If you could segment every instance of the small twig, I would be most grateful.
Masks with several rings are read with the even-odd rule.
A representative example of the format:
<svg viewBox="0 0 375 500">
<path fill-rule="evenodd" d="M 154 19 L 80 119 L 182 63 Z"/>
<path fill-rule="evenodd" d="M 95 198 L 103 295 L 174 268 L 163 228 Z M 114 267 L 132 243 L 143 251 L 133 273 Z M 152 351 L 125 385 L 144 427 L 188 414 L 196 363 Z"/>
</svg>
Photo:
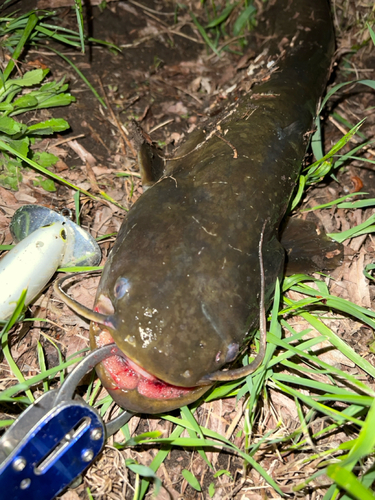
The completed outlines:
<svg viewBox="0 0 375 500">
<path fill-rule="evenodd" d="M 128 2 L 148 12 L 160 15 L 169 16 L 173 16 L 176 14 L 173 12 L 168 13 L 162 12 L 160 12 L 150 8 L 134 0 L 128 0 Z"/>
<path fill-rule="evenodd" d="M 187 24 L 191 24 L 185 22 L 178 25 L 173 28 L 175 29 L 168 28 L 161 30 L 154 34 L 143 37 L 136 40 L 129 44 L 121 44 L 119 48 L 134 48 L 143 43 L 153 39 L 160 35 L 164 34 L 169 33 L 185 38 L 193 42 L 201 45 L 205 45 L 204 41 L 197 39 L 182 32 L 177 31 L 182 28 Z"/>
<path fill-rule="evenodd" d="M 126 170 L 127 171 L 120 171 L 116 173 L 121 174 L 120 176 L 124 176 L 127 175 L 136 177 L 141 178 L 141 174 L 139 173 Z"/>
<path fill-rule="evenodd" d="M 58 55 L 49 51 L 40 50 L 32 49 L 31 49 L 27 52 L 30 54 L 44 55 L 46 56 L 57 57 Z M 81 56 L 85 56 L 85 54 L 83 54 L 80 52 L 64 52 L 64 55 L 69 56 L 76 56 L 74 57 Z"/>
<path fill-rule="evenodd" d="M 230 439 L 236 427 L 241 419 L 243 415 L 244 409 L 244 405 L 239 403 L 237 404 L 240 404 L 240 408 L 237 412 L 235 417 L 232 421 L 225 434 L 226 439 Z"/>
<path fill-rule="evenodd" d="M 201 40 L 194 38 L 182 32 L 174 30 L 169 30 L 170 32 L 171 33 L 182 37 L 199 44 L 204 45 L 205 45 L 205 42 Z M 183 27 L 185 25 L 184 23 Z M 190 23 L 185 23 L 188 24 Z"/>
<path fill-rule="evenodd" d="M 229 500 L 235 497 L 238 492 L 243 488 L 246 481 L 246 479 L 241 479 L 238 485 L 234 487 L 234 488 L 229 494 L 224 497 L 224 500 Z"/>
<path fill-rule="evenodd" d="M 238 157 L 238 152 L 234 145 L 232 144 L 227 140 L 220 134 L 219 133 L 215 133 L 216 138 L 217 137 L 227 144 L 233 151 L 233 159 L 237 159 Z"/>
<path fill-rule="evenodd" d="M 192 93 L 185 89 L 179 86 L 172 84 L 169 83 L 163 80 L 162 79 L 162 83 L 168 86 L 176 89 L 191 97 L 197 101 L 200 105 L 202 105 L 202 101 Z M 153 78 L 155 79 L 152 80 L 155 81 L 155 80 L 159 82 L 161 80 Z"/>
<path fill-rule="evenodd" d="M 175 121 L 172 117 L 172 119 L 169 119 L 159 124 L 152 128 L 149 132 L 149 134 L 151 134 L 157 130 Z"/>
<path fill-rule="evenodd" d="M 341 125 L 336 119 L 331 116 L 329 116 L 329 120 L 341 133 L 345 135 L 348 133 L 344 126 Z M 349 138 L 349 142 L 353 142 L 355 144 L 359 144 L 360 141 L 354 136 L 352 136 Z"/>
<path fill-rule="evenodd" d="M 111 150 L 109 148 L 105 143 L 100 136 L 88 122 L 86 122 L 86 126 L 89 128 L 94 139 L 95 140 L 99 142 L 105 148 L 109 154 L 111 154 Z M 108 104 L 107 105 L 108 107 Z"/>
<path fill-rule="evenodd" d="M 56 147 L 63 144 L 67 143 L 71 141 L 73 141 L 77 139 L 85 137 L 85 134 L 80 134 L 78 135 L 62 139 L 52 144 L 52 146 L 56 146 Z"/>
<path fill-rule="evenodd" d="M 94 193 L 100 194 L 101 192 L 96 179 L 95 175 L 92 167 L 96 165 L 96 161 L 94 157 L 80 144 L 76 141 L 71 140 L 67 142 L 67 143 L 72 150 L 78 155 L 81 160 L 85 163 L 87 175 L 92 189 Z"/>
<path fill-rule="evenodd" d="M 101 192 L 91 165 L 89 161 L 86 161 L 86 170 L 88 178 L 89 181 L 92 189 L 95 193 L 100 194 Z"/>
<path fill-rule="evenodd" d="M 145 10 L 144 14 L 152 19 L 157 22 L 161 24 L 163 27 L 169 29 L 168 24 L 161 20 L 155 15 L 153 13 L 146 10 Z"/>
<path fill-rule="evenodd" d="M 202 101 L 192 93 L 187 90 L 180 87 L 176 85 L 172 85 L 178 90 L 179 90 L 184 93 L 188 95 L 194 99 L 201 105 L 202 105 Z"/>
</svg>

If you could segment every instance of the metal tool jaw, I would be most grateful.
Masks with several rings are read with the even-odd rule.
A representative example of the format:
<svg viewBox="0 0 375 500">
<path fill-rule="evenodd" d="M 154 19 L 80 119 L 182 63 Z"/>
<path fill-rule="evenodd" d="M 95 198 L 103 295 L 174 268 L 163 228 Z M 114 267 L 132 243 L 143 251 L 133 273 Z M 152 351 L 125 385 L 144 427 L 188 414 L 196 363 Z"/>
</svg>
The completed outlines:
<svg viewBox="0 0 375 500">
<path fill-rule="evenodd" d="M 0 498 L 5 490 L 8 498 L 15 500 L 51 500 L 82 474 L 97 457 L 103 448 L 107 438 L 118 430 L 131 418 L 132 414 L 126 411 L 106 425 L 97 411 L 80 399 L 73 399 L 75 390 L 81 378 L 101 361 L 112 355 L 121 355 L 121 352 L 113 343 L 93 351 L 80 362 L 68 377 L 60 389 L 47 392 L 25 411 L 21 415 L 0 439 Z"/>
</svg>

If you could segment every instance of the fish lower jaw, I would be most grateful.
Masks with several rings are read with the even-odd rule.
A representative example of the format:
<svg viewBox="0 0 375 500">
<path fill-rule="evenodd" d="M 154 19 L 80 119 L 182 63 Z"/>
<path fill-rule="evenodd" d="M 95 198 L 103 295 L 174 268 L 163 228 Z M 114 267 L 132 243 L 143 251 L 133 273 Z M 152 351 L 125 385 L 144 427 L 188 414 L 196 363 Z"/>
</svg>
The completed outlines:
<svg viewBox="0 0 375 500">
<path fill-rule="evenodd" d="M 136 391 L 145 398 L 160 400 L 165 400 L 179 398 L 183 398 L 196 391 L 197 387 L 187 388 L 170 385 L 155 377 L 126 357 L 114 355 L 102 362 L 102 365 L 115 384 L 110 388 L 114 390 L 118 389 L 126 392 L 131 391 Z M 102 330 L 100 334 L 96 338 L 96 343 L 98 347 L 115 342 L 107 330 Z"/>
</svg>

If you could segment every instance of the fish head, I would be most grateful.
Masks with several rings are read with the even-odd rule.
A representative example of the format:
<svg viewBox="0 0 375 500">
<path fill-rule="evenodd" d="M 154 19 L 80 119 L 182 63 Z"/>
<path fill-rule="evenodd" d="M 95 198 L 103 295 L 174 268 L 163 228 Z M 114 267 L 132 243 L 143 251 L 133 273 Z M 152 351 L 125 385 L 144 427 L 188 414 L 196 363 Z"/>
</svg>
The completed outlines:
<svg viewBox="0 0 375 500">
<path fill-rule="evenodd" d="M 216 381 L 210 375 L 227 368 L 239 355 L 259 321 L 259 303 L 260 277 L 258 247 L 260 238 L 250 238 L 253 251 L 240 251 L 241 235 L 229 245 L 227 239 L 228 226 L 217 223 L 213 231 L 198 230 L 197 217 L 178 210 L 181 200 L 171 201 L 173 192 L 145 203 L 159 192 L 153 187 L 142 196 L 129 213 L 121 228 L 104 268 L 98 288 L 94 307 L 99 319 L 92 322 L 90 332 L 91 347 L 95 348 L 114 341 L 125 357 L 112 356 L 98 366 L 97 371 L 104 385 L 118 404 L 129 410 L 147 413 L 157 413 L 174 409 L 198 400 Z M 283 252 L 276 238 L 269 234 L 264 250 L 264 261 L 266 272 L 266 304 L 272 294 L 276 277 L 282 269 Z M 168 205 L 174 208 L 150 212 L 150 206 L 160 206 L 163 198 L 169 199 Z"/>
<path fill-rule="evenodd" d="M 106 265 L 99 285 L 94 308 L 96 313 L 103 316 L 103 321 L 92 321 L 90 329 L 90 340 L 92 349 L 115 341 L 124 356 L 112 356 L 98 365 L 97 371 L 104 385 L 118 404 L 129 410 L 147 413 L 158 413 L 171 410 L 195 401 L 213 385 L 212 381 L 202 379 L 238 357 L 241 345 L 231 333 L 238 326 L 228 323 L 226 288 L 217 276 L 211 278 L 211 270 L 203 266 L 205 271 L 197 269 L 193 276 L 186 276 L 185 270 L 176 265 L 161 269 L 156 265 L 151 271 L 141 270 L 142 258 L 132 264 L 130 257 L 118 259 L 115 250 Z M 236 317 L 236 297 L 232 297 L 233 309 L 232 317 Z M 247 327 L 239 335 L 244 339 Z"/>
</svg>

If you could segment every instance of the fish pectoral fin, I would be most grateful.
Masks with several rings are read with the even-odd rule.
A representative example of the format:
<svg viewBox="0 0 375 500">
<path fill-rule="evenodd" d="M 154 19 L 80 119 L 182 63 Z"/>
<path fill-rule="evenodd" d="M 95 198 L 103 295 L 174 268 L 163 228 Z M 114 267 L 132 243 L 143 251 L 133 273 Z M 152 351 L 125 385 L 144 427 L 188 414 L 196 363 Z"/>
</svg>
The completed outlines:
<svg viewBox="0 0 375 500">
<path fill-rule="evenodd" d="M 319 230 L 318 226 L 315 222 L 292 217 L 286 219 L 285 223 L 281 230 L 281 236 L 280 241 L 286 252 L 286 256 L 285 271 L 286 275 L 301 273 L 305 274 L 320 271 L 331 271 L 338 267 L 342 261 L 343 257 L 343 246 L 335 241 L 330 239 L 323 230 Z"/>
<path fill-rule="evenodd" d="M 158 153 L 157 149 L 153 144 L 150 137 L 145 133 L 138 123 L 133 120 L 129 126 L 129 138 L 131 143 L 137 154 L 137 159 L 142 181 L 142 185 L 145 190 L 150 187 L 162 177 L 164 173 L 164 161 Z"/>
<path fill-rule="evenodd" d="M 154 146 L 144 142 L 138 151 L 138 163 L 141 175 L 142 185 L 144 190 L 150 187 L 154 184 L 163 176 L 164 172 L 164 162 L 162 158 L 158 155 Z"/>
</svg>

